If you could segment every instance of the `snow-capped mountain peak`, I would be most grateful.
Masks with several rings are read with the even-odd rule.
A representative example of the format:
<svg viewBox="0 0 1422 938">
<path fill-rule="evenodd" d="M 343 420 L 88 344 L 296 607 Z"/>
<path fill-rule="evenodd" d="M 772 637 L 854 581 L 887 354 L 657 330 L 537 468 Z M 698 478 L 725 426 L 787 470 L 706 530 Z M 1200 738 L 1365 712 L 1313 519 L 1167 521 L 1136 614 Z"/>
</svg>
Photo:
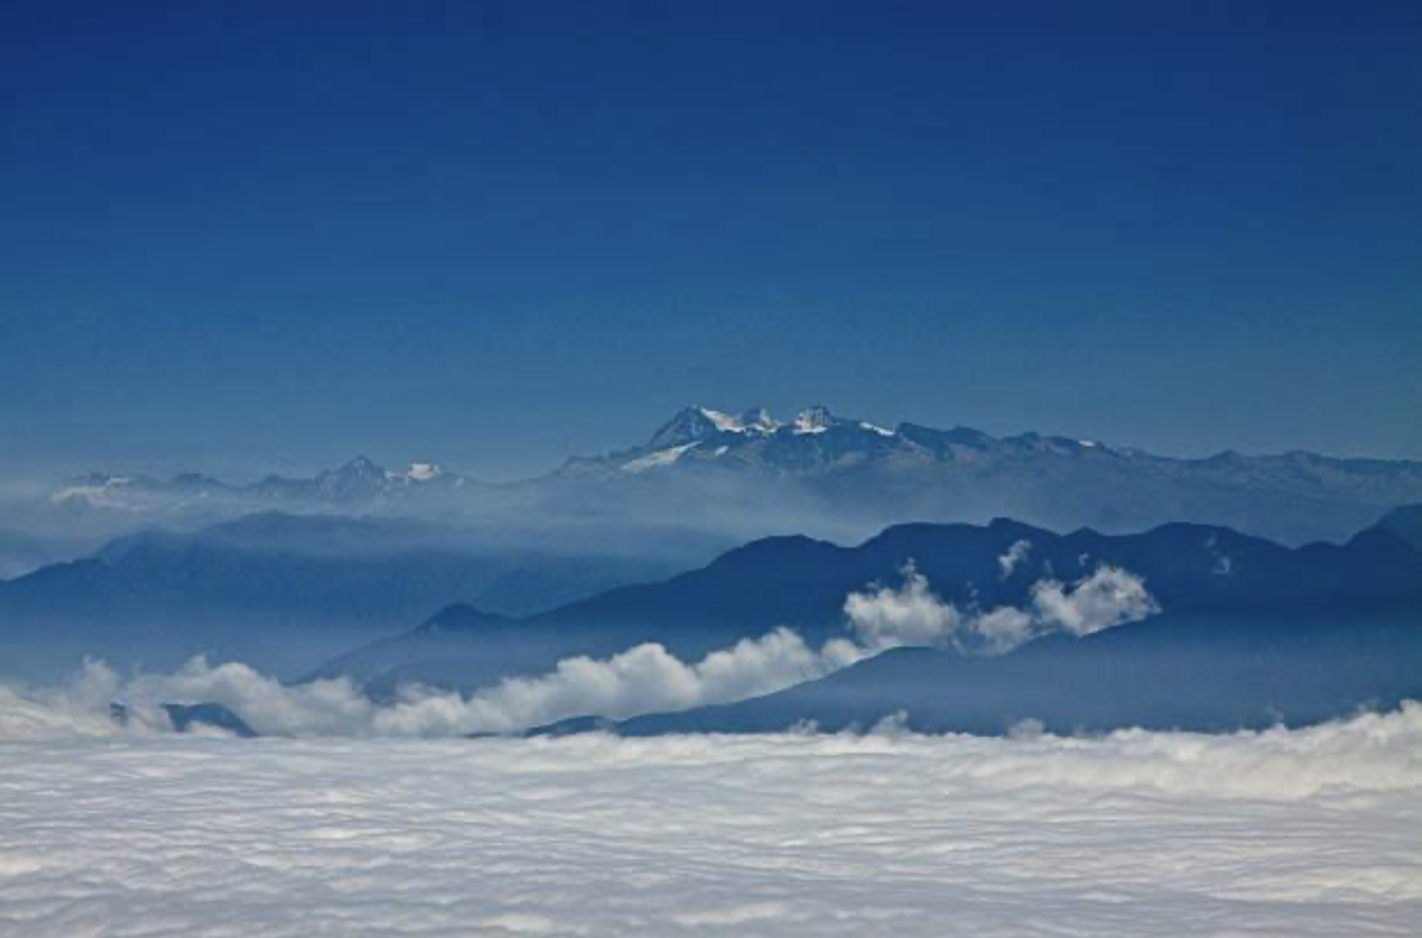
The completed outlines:
<svg viewBox="0 0 1422 938">
<path fill-rule="evenodd" d="M 794 420 L 793 431 L 796 435 L 816 434 L 824 432 L 839 421 L 825 406 L 814 406 L 801 411 Z"/>
<path fill-rule="evenodd" d="M 695 409 L 720 432 L 741 432 L 744 428 L 739 419 L 733 416 L 714 409 L 699 407 Z"/>
<path fill-rule="evenodd" d="M 437 464 L 425 462 L 412 462 L 404 474 L 405 479 L 414 482 L 430 481 L 442 475 L 443 471 Z"/>
<path fill-rule="evenodd" d="M 721 434 L 748 434 L 761 435 L 772 433 L 780 426 L 764 408 L 752 408 L 738 415 L 700 406 L 692 406 L 683 409 L 657 431 L 648 443 L 648 449 L 660 450 L 713 438 Z"/>
<path fill-rule="evenodd" d="M 774 433 L 783 425 L 774 418 L 765 407 L 755 407 L 743 411 L 737 418 L 741 428 L 741 432 L 764 435 Z"/>
</svg>

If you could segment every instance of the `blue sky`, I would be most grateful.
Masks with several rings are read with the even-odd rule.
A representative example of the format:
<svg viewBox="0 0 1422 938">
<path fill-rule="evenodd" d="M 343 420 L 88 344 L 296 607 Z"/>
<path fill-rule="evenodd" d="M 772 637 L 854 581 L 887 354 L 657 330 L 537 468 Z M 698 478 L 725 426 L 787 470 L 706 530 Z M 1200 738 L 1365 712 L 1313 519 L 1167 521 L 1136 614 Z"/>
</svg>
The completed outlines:
<svg viewBox="0 0 1422 938">
<path fill-rule="evenodd" d="M 0 473 L 196 467 L 236 475 L 315 468 L 361 452 L 391 463 L 424 457 L 495 478 L 549 468 L 570 452 L 599 451 L 639 439 L 684 402 L 790 411 L 811 402 L 875 420 L 1059 432 L 1187 454 L 1294 449 L 1422 459 L 1422 7 L 1414 3 L 1060 3 L 94 4 L 18 2 L 0 11 Z"/>
</svg>

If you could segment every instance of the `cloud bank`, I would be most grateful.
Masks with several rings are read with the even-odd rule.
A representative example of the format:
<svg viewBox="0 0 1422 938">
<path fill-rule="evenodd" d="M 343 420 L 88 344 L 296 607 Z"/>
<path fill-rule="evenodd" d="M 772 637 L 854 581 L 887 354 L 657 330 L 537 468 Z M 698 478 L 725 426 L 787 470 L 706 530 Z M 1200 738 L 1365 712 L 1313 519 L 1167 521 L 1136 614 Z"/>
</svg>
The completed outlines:
<svg viewBox="0 0 1422 938">
<path fill-rule="evenodd" d="M 1315 936 L 1416 934 L 1422 907 L 1422 844 L 1416 821 L 1422 798 L 1422 706 L 1300 730 L 1212 736 L 1132 731 L 1095 739 L 874 736 L 677 737 L 628 741 L 598 734 L 554 740 L 233 740 L 178 737 L 0 744 L 0 936 L 385 935 L 819 935 L 1156 936 L 1215 934 Z"/>
<path fill-rule="evenodd" d="M 403 687 L 393 702 L 374 701 L 345 677 L 288 685 L 237 661 L 214 665 L 199 657 L 171 674 L 146 674 L 124 681 L 102 662 L 88 662 L 80 675 L 67 685 L 28 692 L 0 685 L 0 741 L 92 736 L 143 736 L 172 730 L 164 703 L 214 703 L 226 708 L 263 736 L 430 737 L 512 732 L 576 716 L 624 717 L 734 701 L 817 678 L 858 661 L 871 651 L 845 639 L 836 639 L 815 650 L 792 630 L 782 628 L 713 652 L 698 662 L 684 662 L 656 643 L 644 643 L 608 659 L 568 658 L 544 676 L 511 678 L 469 696 L 415 685 Z M 114 719 L 109 705 L 121 701 L 126 717 Z"/>
<path fill-rule="evenodd" d="M 847 635 L 813 648 L 796 632 L 785 627 L 713 652 L 697 662 L 682 661 L 658 643 L 644 643 L 607 659 L 568 658 L 542 676 L 511 678 L 468 696 L 419 686 L 403 687 L 393 702 L 375 702 L 348 679 L 328 679 L 290 686 L 237 661 L 213 665 L 199 657 L 171 674 L 146 674 L 122 682 L 104 663 L 90 662 L 75 680 L 61 687 L 25 692 L 0 685 L 0 740 L 103 735 L 147 735 L 171 730 L 164 703 L 214 703 L 229 709 L 260 735 L 291 736 L 422 737 L 514 732 L 572 717 L 595 716 L 617 719 L 734 701 L 768 693 L 823 676 L 891 648 L 903 646 L 952 647 L 967 653 L 1001 653 L 1054 630 L 1082 635 L 1145 617 L 1158 609 L 1139 577 L 1107 566 L 1069 587 L 1051 579 L 1036 583 L 1026 609 L 961 610 L 935 596 L 926 578 L 909 564 L 898 587 L 878 586 L 846 597 Z M 125 720 L 111 718 L 112 702 L 123 703 Z"/>
</svg>

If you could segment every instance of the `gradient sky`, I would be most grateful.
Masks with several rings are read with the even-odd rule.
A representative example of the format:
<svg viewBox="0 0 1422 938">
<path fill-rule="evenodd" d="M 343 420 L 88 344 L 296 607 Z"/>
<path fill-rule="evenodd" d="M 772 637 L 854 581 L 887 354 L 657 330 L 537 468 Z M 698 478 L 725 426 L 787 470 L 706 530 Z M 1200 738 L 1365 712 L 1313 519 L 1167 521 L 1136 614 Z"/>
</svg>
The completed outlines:
<svg viewBox="0 0 1422 938">
<path fill-rule="evenodd" d="M 362 452 L 392 465 L 420 457 L 493 478 L 550 468 L 565 456 L 638 442 L 683 403 L 790 410 L 815 402 L 867 419 L 1065 433 L 1185 454 L 1292 449 L 1422 459 L 1422 3 L 1387 3 L 287 3 L 19 3 L 0 10 L 0 473 L 195 468 L 238 476 L 312 469 Z"/>
</svg>

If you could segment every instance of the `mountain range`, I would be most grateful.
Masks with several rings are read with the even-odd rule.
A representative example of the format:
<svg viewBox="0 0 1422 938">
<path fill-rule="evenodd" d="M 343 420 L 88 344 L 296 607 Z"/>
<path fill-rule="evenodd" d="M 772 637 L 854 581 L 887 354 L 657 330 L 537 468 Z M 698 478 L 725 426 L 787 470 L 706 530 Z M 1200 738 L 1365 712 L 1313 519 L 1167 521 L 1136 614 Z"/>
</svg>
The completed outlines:
<svg viewBox="0 0 1422 938">
<path fill-rule="evenodd" d="M 1415 609 L 1404 612 L 1305 612 L 1290 614 L 1170 614 L 1081 637 L 1045 637 L 1003 657 L 967 657 L 941 649 L 914 647 L 897 648 L 823 678 L 762 697 L 677 713 L 653 714 L 617 722 L 590 716 L 536 729 L 535 733 L 559 734 L 596 728 L 633 736 L 696 732 L 779 732 L 800 727 L 826 732 L 872 729 L 885 724 L 919 732 L 993 734 L 1045 731 L 1066 735 L 1130 728 L 1216 732 L 1318 723 L 1368 709 L 1389 710 L 1422 693 L 1422 618 Z"/>
<path fill-rule="evenodd" d="M 1422 505 L 1394 512 L 1341 548 L 1288 551 L 1214 532 L 1200 543 L 1200 531 L 1179 527 L 1151 532 L 1114 556 L 1148 570 L 1157 551 L 1185 549 L 1177 577 L 1147 576 L 1163 610 L 1159 615 L 1078 637 L 1060 634 L 1038 639 L 1004 656 L 973 656 L 942 648 L 898 647 L 823 677 L 766 696 L 676 713 L 652 714 L 616 722 L 592 714 L 531 731 L 554 735 L 595 729 L 630 734 L 779 732 L 799 727 L 824 732 L 890 727 L 896 730 L 988 734 L 1050 732 L 1065 734 L 1134 728 L 1218 731 L 1316 723 L 1367 708 L 1390 709 L 1422 692 Z M 1202 592 L 1202 561 L 1211 553 L 1238 563 L 1210 568 L 1230 583 Z M 1189 541 L 1209 548 L 1189 558 Z"/>
<path fill-rule="evenodd" d="M 85 656 L 100 657 L 121 668 L 167 669 L 201 652 L 219 660 L 239 660 L 281 674 L 297 673 L 342 650 L 399 631 L 451 603 L 469 600 L 511 614 L 529 614 L 623 583 L 658 578 L 683 567 L 676 554 L 648 557 L 560 550 L 493 549 L 457 530 L 411 519 L 282 514 L 267 511 L 193 532 L 150 530 L 112 540 L 90 556 L 48 566 L 0 584 L 0 673 L 34 680 L 52 677 L 76 667 Z"/>
<path fill-rule="evenodd" d="M 46 499 L 49 523 L 100 516 L 112 523 L 190 525 L 269 509 L 439 517 L 479 526 L 542 532 L 664 523 L 670 517 L 688 529 L 739 540 L 790 531 L 853 540 L 905 520 L 985 522 L 1000 515 L 1063 531 L 1088 526 L 1108 533 L 1139 530 L 1173 521 L 1214 524 L 1292 544 L 1345 538 L 1391 508 L 1422 500 L 1422 462 L 1337 458 L 1300 451 L 1256 456 L 1227 452 L 1200 459 L 1170 457 L 1106 443 L 1030 433 L 1000 437 L 966 427 L 942 429 L 907 423 L 886 427 L 812 407 L 783 422 L 761 407 L 736 414 L 688 406 L 654 431 L 645 443 L 602 455 L 572 458 L 551 473 L 522 481 L 493 485 L 422 462 L 394 472 L 362 457 L 304 480 L 273 476 L 248 484 L 231 484 L 190 472 L 164 481 L 144 476 L 97 474 L 67 480 Z"/>
<path fill-rule="evenodd" d="M 94 473 L 68 478 L 47 497 L 52 505 L 73 510 L 106 510 L 136 512 L 176 512 L 199 508 L 206 503 L 243 502 L 272 505 L 299 504 L 356 507 L 419 493 L 456 492 L 477 483 L 465 476 L 445 472 L 432 463 L 414 463 L 400 473 L 385 469 L 362 455 L 338 467 L 321 471 L 312 478 L 290 478 L 271 474 L 251 484 L 232 484 L 200 473 L 184 472 L 165 480 L 145 475 Z"/>
<path fill-rule="evenodd" d="M 1066 535 L 1004 518 L 985 524 L 897 524 L 852 547 L 797 534 L 756 539 L 698 566 L 686 559 L 483 550 L 455 529 L 412 519 L 260 513 L 194 532 L 148 531 L 114 540 L 91 556 L 0 583 L 0 672 L 39 681 L 73 667 L 83 655 L 105 658 L 123 669 L 169 670 L 195 653 L 244 661 L 292 680 L 348 676 L 376 700 L 391 700 L 408 684 L 471 693 L 512 677 L 546 675 L 569 657 L 609 658 L 651 641 L 688 663 L 782 628 L 794 630 L 811 650 L 851 638 L 864 644 L 857 664 L 766 697 L 666 714 L 651 713 L 616 724 L 619 732 L 760 731 L 812 724 L 827 730 L 868 727 L 885 719 L 926 731 L 1004 732 L 1026 719 L 1062 733 L 1130 725 L 1213 729 L 1315 720 L 1422 694 L 1422 505 L 1397 509 L 1345 541 L 1290 547 L 1220 526 L 1174 523 L 1123 536 L 1082 528 Z M 1096 601 L 1116 602 L 1138 590 L 1132 612 L 1077 631 L 1029 631 L 1002 648 L 932 639 L 871 647 L 851 626 L 851 597 L 887 597 L 901 604 L 893 615 L 918 615 L 924 603 L 946 610 L 943 621 L 983 621 L 1004 611 L 1020 619 L 1047 599 L 1078 597 L 1105 572 L 1115 572 Z M 538 730 L 563 733 L 606 724 L 605 714 L 592 713 Z"/>
<path fill-rule="evenodd" d="M 968 612 L 1030 607 L 1044 583 L 1080 583 L 1105 567 L 1128 571 L 1145 585 L 1160 615 L 1079 639 L 1043 638 L 1001 658 L 941 650 L 928 652 L 930 664 L 995 679 L 1025 665 L 1004 663 L 1056 655 L 1097 665 L 1096 649 L 1126 670 L 1138 644 L 1151 650 L 1153 666 L 1169 672 L 1169 662 L 1197 660 L 1228 674 L 1231 660 L 1297 659 L 1322 675 L 1344 660 L 1378 657 L 1377 682 L 1359 665 L 1363 689 L 1387 698 L 1400 683 L 1421 691 L 1422 668 L 1408 672 L 1422 650 L 1422 551 L 1391 522 L 1369 528 L 1342 545 L 1316 544 L 1294 549 L 1218 527 L 1174 523 L 1135 535 L 1108 535 L 1086 529 L 1063 535 L 1001 518 L 985 526 L 918 524 L 895 526 L 857 546 L 845 547 L 801 536 L 767 538 L 728 552 L 706 566 L 660 582 L 619 587 L 531 617 L 496 616 L 464 604 L 448 608 L 405 635 L 382 640 L 331 661 L 313 676 L 351 675 L 379 697 L 411 683 L 469 691 L 511 675 L 541 674 L 571 655 L 606 657 L 653 640 L 686 661 L 787 626 L 813 646 L 846 636 L 846 598 L 853 593 L 899 585 L 911 572 L 928 583 L 935 601 Z M 902 694 L 885 696 L 870 708 L 863 699 L 832 714 L 799 701 L 812 690 L 787 691 L 796 706 L 772 708 L 753 720 L 730 707 L 629 724 L 629 732 L 659 727 L 741 728 L 782 729 L 803 717 L 833 727 L 893 713 L 911 688 L 900 681 Z M 871 659 L 823 685 L 836 695 L 853 674 L 883 674 Z M 1337 709 L 1338 698 L 1363 703 L 1351 690 L 1325 699 L 1298 692 L 1317 711 Z M 946 703 L 947 715 L 933 727 L 980 728 Z M 1071 681 L 1092 674 L 1063 667 L 1064 700 L 1083 690 Z M 1064 709 L 1023 715 L 1089 723 L 1083 716 Z M 942 677 L 925 673 L 915 692 L 933 697 Z M 1267 689 L 1303 678 L 1282 665 Z M 997 691 L 1016 701 L 1010 676 Z M 1215 645 L 1222 655 L 1214 664 L 1201 650 Z M 891 652 L 895 660 L 920 660 L 916 652 Z M 1003 728 L 996 711 L 984 719 Z M 1114 654 L 1123 641 L 1130 655 Z M 930 712 L 916 705 L 920 720 Z"/>
</svg>

